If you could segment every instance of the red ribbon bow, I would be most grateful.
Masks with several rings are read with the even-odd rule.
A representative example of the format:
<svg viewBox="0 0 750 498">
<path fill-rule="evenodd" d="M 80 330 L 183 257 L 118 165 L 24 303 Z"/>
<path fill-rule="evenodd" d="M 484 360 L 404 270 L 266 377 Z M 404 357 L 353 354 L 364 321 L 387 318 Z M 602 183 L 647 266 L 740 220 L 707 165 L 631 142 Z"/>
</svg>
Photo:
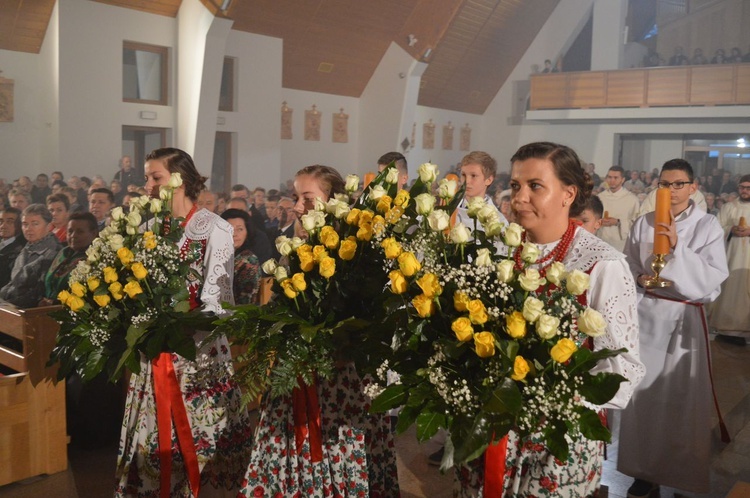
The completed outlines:
<svg viewBox="0 0 750 498">
<path fill-rule="evenodd" d="M 292 394 L 295 438 L 296 448 L 297 454 L 301 454 L 303 447 L 305 437 L 309 435 L 311 458 L 312 462 L 318 462 L 322 461 L 322 442 L 321 419 L 316 382 L 311 386 L 304 384 L 301 378 L 298 381 L 298 386 L 294 389 Z"/>
</svg>

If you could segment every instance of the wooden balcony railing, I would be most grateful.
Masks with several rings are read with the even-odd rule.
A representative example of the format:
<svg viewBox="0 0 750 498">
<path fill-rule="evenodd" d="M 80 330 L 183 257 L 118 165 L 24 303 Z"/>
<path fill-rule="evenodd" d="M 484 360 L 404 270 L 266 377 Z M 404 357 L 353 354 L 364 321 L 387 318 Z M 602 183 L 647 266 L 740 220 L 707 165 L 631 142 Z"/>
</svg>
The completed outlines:
<svg viewBox="0 0 750 498">
<path fill-rule="evenodd" d="M 750 105 L 750 62 L 741 64 L 688 66 L 648 68 L 621 70 L 539 74 L 531 76 L 530 110 L 553 109 L 572 109 L 681 106 Z"/>
</svg>

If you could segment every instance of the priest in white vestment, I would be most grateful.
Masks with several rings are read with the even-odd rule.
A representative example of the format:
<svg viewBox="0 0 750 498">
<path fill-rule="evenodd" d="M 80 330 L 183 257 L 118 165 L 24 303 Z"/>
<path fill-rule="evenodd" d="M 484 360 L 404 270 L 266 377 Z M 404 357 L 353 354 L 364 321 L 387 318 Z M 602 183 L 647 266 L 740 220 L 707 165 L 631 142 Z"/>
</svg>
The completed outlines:
<svg viewBox="0 0 750 498">
<path fill-rule="evenodd" d="M 619 251 L 623 250 L 627 236 L 633 223 L 639 214 L 640 204 L 637 196 L 623 187 L 625 180 L 623 167 L 613 166 L 608 171 L 606 178 L 608 189 L 601 192 L 598 196 L 602 202 L 604 209 L 604 215 L 602 219 L 602 226 L 597 233 L 600 238 L 614 247 Z"/>
<path fill-rule="evenodd" d="M 743 175 L 740 180 L 738 187 L 739 193 L 738 199 L 723 206 L 718 216 L 719 221 L 724 231 L 727 242 L 727 257 L 729 269 L 729 276 L 722 286 L 722 292 L 718 300 L 712 305 L 710 323 L 711 327 L 721 336 L 730 336 L 730 341 L 739 344 L 746 344 L 746 339 L 750 337 L 750 175 Z"/>
<path fill-rule="evenodd" d="M 660 174 L 660 185 L 670 187 L 673 222 L 669 225 L 662 224 L 661 230 L 669 236 L 670 250 L 661 276 L 673 282 L 671 287 L 646 290 L 642 287 L 646 278 L 652 275 L 651 265 L 654 240 L 654 212 L 640 217 L 631 230 L 624 250 L 632 272 L 639 285 L 640 354 L 646 369 L 646 377 L 636 389 L 630 403 L 622 413 L 619 445 L 618 470 L 637 479 L 627 494 L 631 497 L 648 497 L 660 484 L 692 492 L 704 493 L 709 491 L 712 415 L 714 408 L 710 370 L 709 341 L 703 305 L 716 299 L 728 274 L 723 231 L 716 218 L 699 209 L 689 197 L 695 189 L 692 167 L 681 158 L 666 162 Z"/>
</svg>

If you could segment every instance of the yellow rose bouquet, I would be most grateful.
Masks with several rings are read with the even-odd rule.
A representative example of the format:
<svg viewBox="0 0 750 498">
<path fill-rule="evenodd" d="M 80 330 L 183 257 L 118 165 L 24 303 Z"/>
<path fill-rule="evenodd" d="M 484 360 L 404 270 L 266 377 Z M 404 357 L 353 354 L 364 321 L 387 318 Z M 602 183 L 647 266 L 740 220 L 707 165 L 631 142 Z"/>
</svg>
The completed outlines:
<svg viewBox="0 0 750 498">
<path fill-rule="evenodd" d="M 169 187 L 163 187 L 159 198 L 140 197 L 132 202 L 127 212 L 119 206 L 111 212 L 111 224 L 103 229 L 87 251 L 87 257 L 71 273 L 68 290 L 64 290 L 57 296 L 64 307 L 54 317 L 61 323 L 56 344 L 49 363 L 60 362 L 59 379 L 75 371 L 85 382 L 104 372 L 112 381 L 118 381 L 125 367 L 135 372 L 140 371 L 140 353 L 151 359 L 163 352 L 174 352 L 193 360 L 196 354 L 195 343 L 187 330 L 210 322 L 211 318 L 196 310 L 192 312 L 186 282 L 201 278 L 191 267 L 199 255 L 198 251 L 189 250 L 181 255 L 177 245 L 182 233 L 181 219 L 172 217 L 169 208 L 172 190 L 182 184 L 178 174 L 174 174 Z"/>
<path fill-rule="evenodd" d="M 449 227 L 427 212 L 429 222 L 404 233 L 395 233 L 381 244 L 385 259 L 384 272 L 389 279 L 383 327 L 393 331 L 392 347 L 378 370 L 380 385 L 371 385 L 374 412 L 401 407 L 396 431 L 403 432 L 414 423 L 419 441 L 427 441 L 442 427 L 450 432 L 442 467 L 479 458 L 489 445 L 513 429 L 522 437 L 540 434 L 542 441 L 563 462 L 569 453 L 565 434 L 581 434 L 588 439 L 609 440 L 610 434 L 599 418 L 596 407 L 612 399 L 624 378 L 616 374 L 591 372 L 598 362 L 622 352 L 609 350 L 591 351 L 592 338 L 604 334 L 608 325 L 601 314 L 583 304 L 589 275 L 577 270 L 570 271 L 556 261 L 542 273 L 531 266 L 539 260 L 539 249 L 531 243 L 524 243 L 520 225 L 501 225 L 491 211 L 473 201 L 468 214 L 484 226 L 485 232 L 471 232 L 459 223 Z M 400 382 L 387 386 L 385 373 L 389 369 L 400 375 Z"/>
</svg>

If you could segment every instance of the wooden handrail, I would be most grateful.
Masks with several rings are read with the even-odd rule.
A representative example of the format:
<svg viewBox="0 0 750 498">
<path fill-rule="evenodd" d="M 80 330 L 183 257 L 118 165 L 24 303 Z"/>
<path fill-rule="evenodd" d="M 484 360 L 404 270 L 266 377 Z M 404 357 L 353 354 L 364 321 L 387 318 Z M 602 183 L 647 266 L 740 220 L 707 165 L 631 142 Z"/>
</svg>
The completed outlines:
<svg viewBox="0 0 750 498">
<path fill-rule="evenodd" d="M 602 71 L 537 74 L 531 76 L 530 110 L 680 106 L 750 105 L 750 63 L 733 64 L 665 67 Z"/>
</svg>

